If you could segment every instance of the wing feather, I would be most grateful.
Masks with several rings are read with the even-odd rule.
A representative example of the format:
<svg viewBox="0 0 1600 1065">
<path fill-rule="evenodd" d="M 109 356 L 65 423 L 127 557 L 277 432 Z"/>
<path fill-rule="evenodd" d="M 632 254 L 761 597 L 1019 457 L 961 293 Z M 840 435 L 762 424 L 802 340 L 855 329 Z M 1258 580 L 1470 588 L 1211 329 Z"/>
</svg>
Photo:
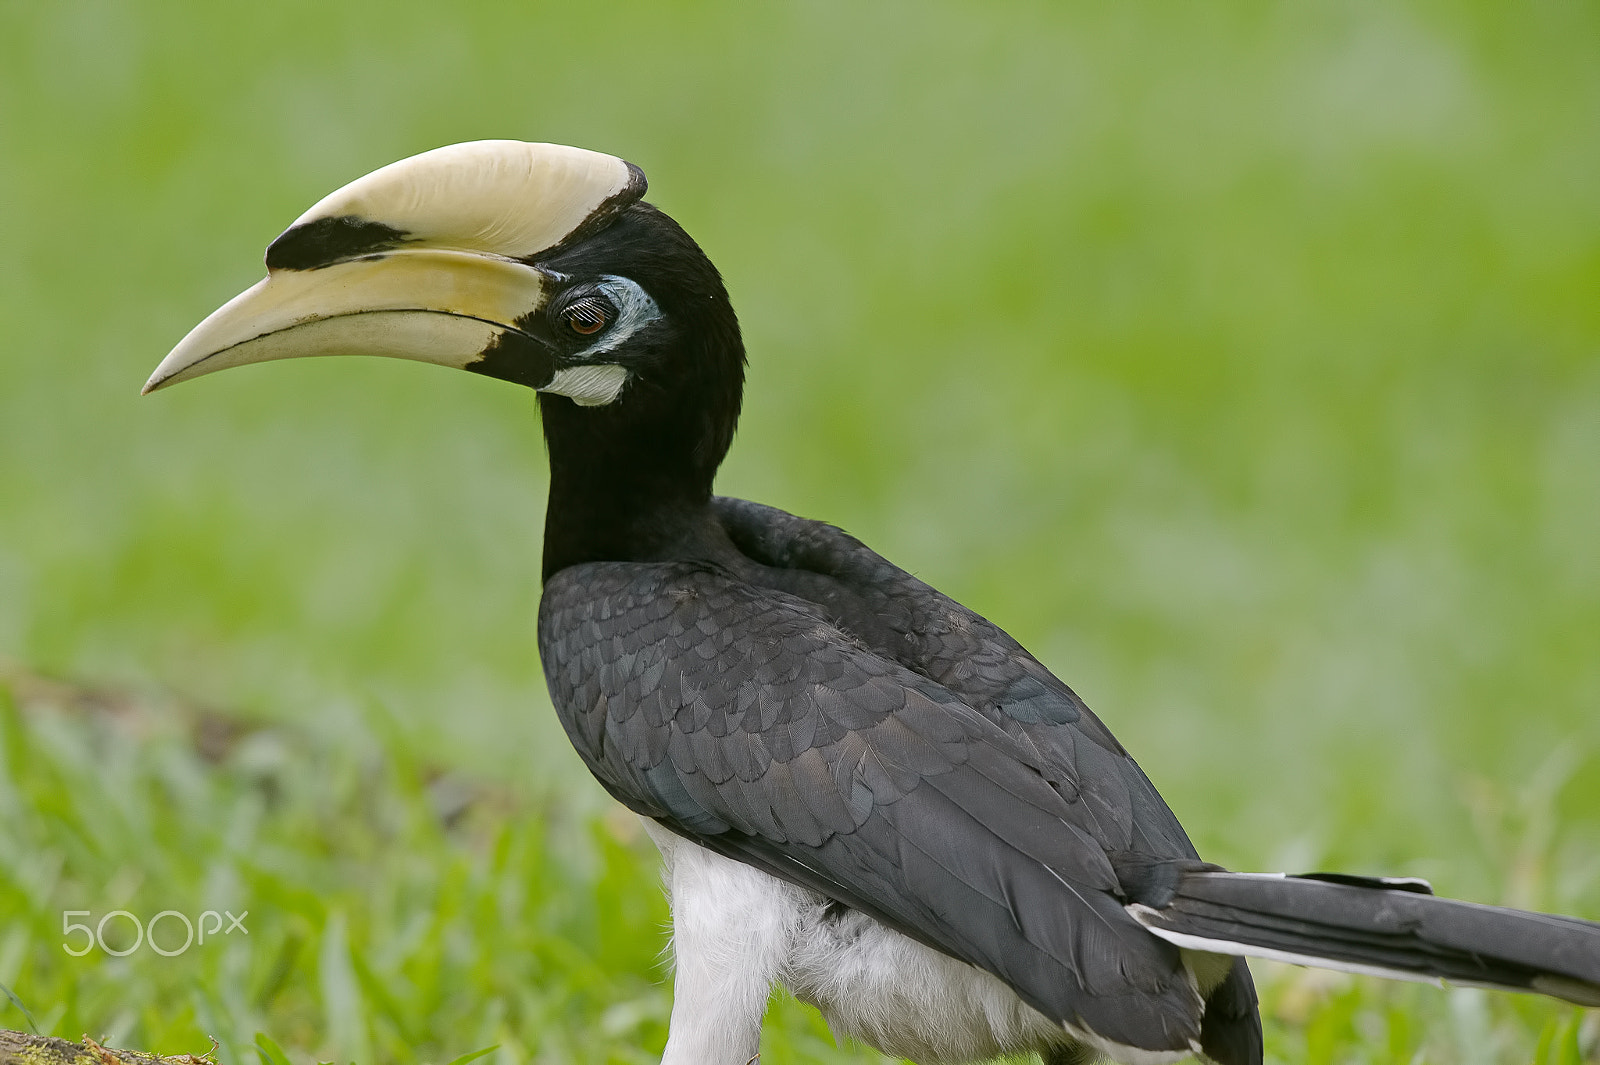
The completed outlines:
<svg viewBox="0 0 1600 1065">
<path fill-rule="evenodd" d="M 1053 764 L 1036 738 L 1000 724 L 957 691 L 863 646 L 803 599 L 749 585 L 712 566 L 686 563 L 595 563 L 563 570 L 549 581 L 541 607 L 541 643 L 554 702 L 580 754 L 601 782 L 625 804 L 704 844 L 851 905 L 920 940 L 999 975 L 1045 1013 L 1137 1047 L 1181 1050 L 1198 1036 L 1201 1009 L 1175 949 L 1128 917 L 1106 851 L 1106 838 L 1123 840 L 1132 815 L 1113 816 L 1126 793 L 1111 786 L 1084 797 L 1051 781 L 1075 768 Z M 1095 743 L 1067 745 L 1093 759 L 1116 757 Z"/>
</svg>

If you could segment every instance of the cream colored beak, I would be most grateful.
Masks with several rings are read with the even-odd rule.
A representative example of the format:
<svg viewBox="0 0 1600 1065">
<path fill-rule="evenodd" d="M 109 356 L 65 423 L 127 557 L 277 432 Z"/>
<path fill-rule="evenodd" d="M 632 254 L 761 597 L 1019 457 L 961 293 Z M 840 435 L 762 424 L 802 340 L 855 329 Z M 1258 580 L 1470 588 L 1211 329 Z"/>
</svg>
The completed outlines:
<svg viewBox="0 0 1600 1065">
<path fill-rule="evenodd" d="M 517 322 L 536 313 L 544 298 L 545 276 L 535 268 L 498 257 L 466 252 L 423 249 L 391 251 L 311 270 L 279 270 L 231 300 L 195 327 L 162 361 L 143 388 L 143 393 L 230 367 L 279 359 L 327 355 L 371 355 L 405 358 L 465 369 L 495 346 L 527 345 L 530 357 L 549 359 L 542 346 L 518 329 Z"/>
<path fill-rule="evenodd" d="M 317 203 L 274 241 L 266 256 L 270 275 L 201 321 L 162 361 L 143 388 L 145 393 L 215 371 L 249 363 L 308 356 L 360 354 L 404 358 L 467 369 L 493 351 L 501 375 L 539 389 L 555 375 L 550 352 L 526 330 L 549 295 L 552 276 L 530 264 L 542 255 L 586 238 L 644 195 L 645 183 L 641 171 L 616 157 L 572 147 L 514 141 L 478 141 L 444 147 L 390 164 L 343 187 Z"/>
</svg>

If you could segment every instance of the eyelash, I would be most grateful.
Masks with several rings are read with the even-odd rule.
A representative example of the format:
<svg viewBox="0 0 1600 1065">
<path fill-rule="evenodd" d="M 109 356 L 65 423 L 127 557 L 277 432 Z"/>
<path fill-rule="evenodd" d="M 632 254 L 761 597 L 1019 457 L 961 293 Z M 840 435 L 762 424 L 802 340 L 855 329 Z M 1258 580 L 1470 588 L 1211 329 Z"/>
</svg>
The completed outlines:
<svg viewBox="0 0 1600 1065">
<path fill-rule="evenodd" d="M 590 337 L 597 335 L 613 322 L 615 311 L 609 302 L 598 296 L 587 296 L 579 299 L 561 310 L 560 317 L 568 329 L 579 336 Z"/>
</svg>

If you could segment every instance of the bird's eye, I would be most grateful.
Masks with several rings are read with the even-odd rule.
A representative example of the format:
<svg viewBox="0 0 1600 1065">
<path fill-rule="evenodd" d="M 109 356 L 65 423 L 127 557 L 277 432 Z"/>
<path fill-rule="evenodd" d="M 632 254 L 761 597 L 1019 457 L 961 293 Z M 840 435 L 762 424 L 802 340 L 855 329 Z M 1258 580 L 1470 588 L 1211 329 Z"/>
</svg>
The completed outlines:
<svg viewBox="0 0 1600 1065">
<path fill-rule="evenodd" d="M 591 336 L 599 332 L 612 323 L 616 314 L 614 306 L 602 296 L 586 296 L 575 301 L 560 310 L 559 317 L 568 330 L 582 336 Z"/>
</svg>

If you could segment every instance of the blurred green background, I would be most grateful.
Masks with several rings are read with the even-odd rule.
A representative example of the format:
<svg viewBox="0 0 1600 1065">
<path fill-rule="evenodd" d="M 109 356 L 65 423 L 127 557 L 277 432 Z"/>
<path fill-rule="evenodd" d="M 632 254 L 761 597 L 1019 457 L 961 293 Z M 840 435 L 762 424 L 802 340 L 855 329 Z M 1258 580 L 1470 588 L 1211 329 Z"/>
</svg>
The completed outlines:
<svg viewBox="0 0 1600 1065">
<path fill-rule="evenodd" d="M 652 853 L 583 773 L 549 711 L 534 645 L 545 464 L 530 393 L 423 365 L 337 358 L 254 367 L 140 400 L 138 385 L 189 326 L 258 277 L 269 239 L 324 193 L 391 160 L 448 142 L 496 136 L 572 143 L 628 157 L 726 275 L 752 354 L 744 423 L 719 489 L 831 521 L 1003 625 L 1081 692 L 1135 753 L 1210 859 L 1232 866 L 1427 875 L 1443 893 L 1600 917 L 1600 6 L 1586 0 L 1251 3 L 216 3 L 0 3 L 0 985 L 0 1024 L 187 1053 L 219 1037 L 225 1063 L 254 1062 L 261 1031 L 292 1061 L 438 1062 L 496 1043 L 492 1064 L 653 1060 L 668 1009 Z M 1259 968 L 1272 1061 L 1578 1062 L 1600 1025 L 1544 1001 Z M 198 912 L 248 908 L 250 933 L 175 955 L 63 953 L 62 911 Z M 778 1001 L 765 1062 L 878 1061 L 833 1044 L 808 1010 Z"/>
</svg>

